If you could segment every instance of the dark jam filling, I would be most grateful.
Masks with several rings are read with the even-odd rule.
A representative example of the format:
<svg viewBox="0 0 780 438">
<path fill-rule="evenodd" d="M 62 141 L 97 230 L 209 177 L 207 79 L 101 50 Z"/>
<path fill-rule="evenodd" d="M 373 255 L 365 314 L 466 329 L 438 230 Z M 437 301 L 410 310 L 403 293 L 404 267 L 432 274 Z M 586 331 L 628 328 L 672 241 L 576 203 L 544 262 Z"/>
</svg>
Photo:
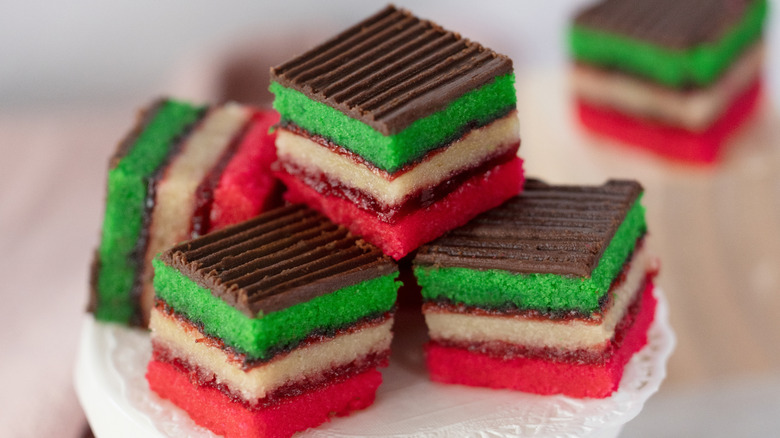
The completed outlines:
<svg viewBox="0 0 780 438">
<path fill-rule="evenodd" d="M 515 358 L 528 358 L 575 364 L 589 364 L 600 365 L 609 361 L 622 345 L 628 331 L 633 325 L 642 308 L 643 297 L 645 293 L 652 293 L 648 286 L 652 280 L 652 275 L 648 275 L 639 287 L 636 295 L 627 309 L 626 313 L 616 326 L 613 338 L 605 344 L 604 348 L 599 350 L 593 349 L 585 349 L 567 350 L 550 347 L 531 347 L 499 341 L 483 342 L 474 342 L 439 340 L 431 341 L 431 344 L 466 350 L 471 352 L 485 355 L 503 360 L 511 360 Z"/>
<path fill-rule="evenodd" d="M 161 299 L 155 298 L 155 308 L 166 316 L 173 318 L 186 330 L 196 330 L 203 338 L 198 341 L 203 342 L 214 348 L 218 348 L 228 355 L 231 362 L 245 370 L 264 365 L 295 349 L 309 346 L 314 344 L 331 340 L 337 336 L 358 332 L 366 328 L 380 325 L 392 317 L 395 308 L 388 312 L 369 315 L 340 327 L 336 327 L 331 329 L 323 328 L 312 331 L 307 337 L 299 341 L 274 347 L 267 350 L 268 357 L 264 359 L 251 357 L 246 353 L 226 344 L 220 338 L 204 333 L 203 324 L 189 319 L 184 315 L 177 312 Z"/>
<path fill-rule="evenodd" d="M 170 364 L 187 377 L 193 385 L 200 387 L 207 387 L 216 389 L 228 397 L 234 402 L 239 403 L 247 410 L 256 411 L 277 405 L 286 399 L 312 392 L 330 385 L 343 382 L 361 373 L 380 367 L 386 367 L 389 362 L 390 350 L 369 354 L 350 363 L 329 369 L 318 375 L 299 380 L 289 382 L 273 390 L 262 399 L 248 400 L 228 385 L 221 383 L 213 373 L 176 357 L 167 349 L 157 344 L 153 344 L 153 360 Z"/>
<path fill-rule="evenodd" d="M 134 309 L 129 324 L 136 326 L 146 326 L 140 305 L 143 288 L 143 277 L 145 269 L 152 269 L 151 266 L 143 266 L 149 242 L 150 230 L 152 226 L 153 211 L 155 206 L 157 185 L 164 178 L 167 168 L 181 151 L 184 144 L 192 133 L 200 124 L 207 114 L 205 107 L 198 115 L 195 121 L 184 129 L 172 142 L 166 157 L 157 169 L 147 178 L 146 185 L 147 191 L 144 202 L 141 230 L 136 245 L 128 257 L 130 262 L 135 268 L 135 277 L 130 291 L 131 299 Z"/>
<path fill-rule="evenodd" d="M 210 216 L 212 207 L 214 200 L 214 194 L 223 173 L 238 149 L 244 136 L 250 125 L 249 121 L 244 124 L 240 131 L 231 139 L 230 143 L 225 149 L 217 162 L 200 183 L 195 191 L 195 204 L 190 225 L 190 238 L 193 239 L 206 234 L 211 229 Z"/>
<path fill-rule="evenodd" d="M 578 309 L 566 309 L 562 310 L 548 309 L 528 309 L 520 308 L 512 303 L 494 307 L 477 307 L 451 301 L 443 297 L 425 301 L 423 305 L 423 312 L 439 312 L 458 313 L 485 316 L 519 316 L 527 319 L 561 321 L 576 320 L 587 323 L 598 324 L 602 322 L 605 312 L 613 305 L 615 289 L 623 285 L 627 278 L 627 274 L 633 262 L 633 256 L 644 244 L 645 236 L 641 235 L 637 240 L 635 247 L 627 257 L 620 271 L 613 280 L 608 291 L 599 298 L 599 309 L 593 312 L 588 312 Z M 648 272 L 649 277 L 655 276 L 657 272 Z"/>
<path fill-rule="evenodd" d="M 471 131 L 477 129 L 487 126 L 500 119 L 516 111 L 516 105 L 512 105 L 500 111 L 499 111 L 492 117 L 481 122 L 473 120 L 465 124 L 451 136 L 446 138 L 441 142 L 428 149 L 421 151 L 419 155 L 411 158 L 409 162 L 405 164 L 399 169 L 391 173 L 378 167 L 377 165 L 367 160 L 326 137 L 312 133 L 306 130 L 289 120 L 281 120 L 275 127 L 281 128 L 306 138 L 319 144 L 340 155 L 345 156 L 357 163 L 363 164 L 376 172 L 384 173 L 388 179 L 394 178 L 408 171 L 432 154 L 438 153 L 444 150 L 453 142 L 459 139 Z"/>
<path fill-rule="evenodd" d="M 382 221 L 388 223 L 394 223 L 409 214 L 428 207 L 450 194 L 471 178 L 483 174 L 496 167 L 506 163 L 515 158 L 520 143 L 516 143 L 506 151 L 502 151 L 499 155 L 491 157 L 476 166 L 464 169 L 455 174 L 436 185 L 420 189 L 405 197 L 398 205 L 388 205 L 378 200 L 371 195 L 359 189 L 346 185 L 339 180 L 321 172 L 315 172 L 287 161 L 280 161 L 280 166 L 284 171 L 297 178 L 324 196 L 330 196 L 348 200 L 359 208 L 374 214 Z"/>
</svg>

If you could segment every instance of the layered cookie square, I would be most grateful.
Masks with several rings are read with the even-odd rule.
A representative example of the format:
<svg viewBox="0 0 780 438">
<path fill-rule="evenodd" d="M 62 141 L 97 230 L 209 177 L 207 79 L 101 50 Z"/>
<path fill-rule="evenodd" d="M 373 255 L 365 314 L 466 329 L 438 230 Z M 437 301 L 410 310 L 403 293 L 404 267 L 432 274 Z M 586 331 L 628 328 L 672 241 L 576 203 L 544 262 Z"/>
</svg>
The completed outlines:
<svg viewBox="0 0 780 438">
<path fill-rule="evenodd" d="M 151 315 L 153 355 L 146 375 L 152 390 L 185 410 L 196 423 L 220 435 L 231 437 L 282 437 L 321 424 L 334 415 L 344 415 L 370 405 L 382 380 L 378 367 L 387 365 L 392 335 L 391 330 L 397 291 L 397 265 L 380 251 L 306 206 L 296 205 L 272 210 L 248 221 L 174 247 L 155 259 L 156 304 Z"/>
<path fill-rule="evenodd" d="M 647 341 L 646 333 L 654 317 L 653 277 L 657 269 L 655 260 L 648 254 L 644 242 L 647 227 L 641 202 L 642 188 L 637 182 L 612 180 L 600 186 L 560 186 L 529 179 L 522 194 L 419 249 L 414 261 L 414 273 L 422 289 L 424 314 L 430 337 L 426 350 L 426 362 L 432 379 L 439 382 L 512 389 L 539 394 L 562 394 L 574 397 L 606 398 L 617 389 L 626 363 Z"/>
<path fill-rule="evenodd" d="M 262 111 L 234 103 L 205 107 L 169 99 L 160 99 L 143 111 L 132 130 L 120 144 L 109 165 L 105 212 L 100 243 L 93 263 L 90 308 L 98 320 L 146 325 L 154 297 L 151 258 L 172 245 L 250 218 L 264 210 L 281 203 L 281 185 L 271 174 L 270 165 L 276 158 L 273 135 L 269 133 L 270 127 L 278 121 L 278 114 L 269 110 Z"/>
<path fill-rule="evenodd" d="M 588 129 L 626 143 L 638 145 L 667 157 L 693 162 L 711 162 L 717 159 L 722 145 L 753 111 L 759 96 L 763 63 L 762 31 L 767 9 L 767 0 L 661 0 L 649 2 L 638 0 L 604 0 L 581 11 L 575 18 L 570 31 L 570 45 L 575 64 L 571 75 L 579 118 Z"/>
<path fill-rule="evenodd" d="M 271 69 L 271 91 L 275 94 L 274 107 L 282 116 L 277 130 L 278 176 L 287 185 L 287 200 L 308 204 L 398 259 L 419 246 L 517 194 L 522 189 L 522 164 L 516 153 L 520 143 L 512 60 L 406 11 L 390 6 L 302 55 Z"/>
</svg>

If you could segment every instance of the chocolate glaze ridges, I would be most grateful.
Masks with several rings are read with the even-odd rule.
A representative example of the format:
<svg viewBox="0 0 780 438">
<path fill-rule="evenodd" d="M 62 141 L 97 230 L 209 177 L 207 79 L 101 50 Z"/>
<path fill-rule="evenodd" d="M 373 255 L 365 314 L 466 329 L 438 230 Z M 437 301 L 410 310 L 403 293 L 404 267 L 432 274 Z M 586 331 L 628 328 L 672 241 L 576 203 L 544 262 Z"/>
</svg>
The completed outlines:
<svg viewBox="0 0 780 438">
<path fill-rule="evenodd" d="M 292 205 L 270 211 L 253 219 L 182 244 L 162 253 L 161 261 L 180 271 L 201 286 L 210 290 L 215 295 L 252 318 L 260 312 L 267 313 L 283 309 L 342 288 L 394 272 L 398 267 L 377 248 L 350 234 L 346 228 L 334 224 L 317 212 L 300 205 Z"/>
<path fill-rule="evenodd" d="M 314 100 L 323 102 L 354 118 L 362 121 L 385 135 L 395 135 L 413 122 L 445 108 L 447 104 L 467 92 L 488 83 L 496 77 L 512 71 L 512 62 L 508 57 L 496 53 L 426 20 L 419 19 L 407 11 L 398 9 L 391 5 L 319 46 L 271 70 L 271 80 L 301 92 Z"/>
<path fill-rule="evenodd" d="M 537 180 L 527 180 L 523 193 L 500 206 L 479 216 L 464 226 L 420 248 L 414 262 L 419 265 L 430 265 L 476 269 L 499 269 L 522 274 L 541 273 L 582 277 L 588 277 L 628 212 L 642 191 L 642 187 L 635 181 L 611 180 L 601 186 L 552 186 Z"/>
<path fill-rule="evenodd" d="M 745 11 L 753 0 L 605 0 L 580 12 L 575 19 L 576 24 L 641 40 L 667 47 L 680 49 L 689 48 L 700 44 L 714 42 L 721 38 L 728 30 L 742 18 Z"/>
</svg>

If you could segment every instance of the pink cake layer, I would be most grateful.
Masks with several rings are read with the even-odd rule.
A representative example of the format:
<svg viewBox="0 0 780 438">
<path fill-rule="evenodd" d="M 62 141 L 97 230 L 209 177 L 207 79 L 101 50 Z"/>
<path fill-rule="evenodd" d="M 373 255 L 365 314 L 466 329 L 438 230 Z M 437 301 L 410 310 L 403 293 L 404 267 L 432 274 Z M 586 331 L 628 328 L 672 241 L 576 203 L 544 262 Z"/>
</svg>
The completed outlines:
<svg viewBox="0 0 780 438">
<path fill-rule="evenodd" d="M 238 149 L 222 173 L 214 192 L 214 198 L 210 213 L 210 232 L 246 220 L 268 209 L 281 204 L 281 185 L 271 172 L 271 164 L 276 160 L 275 135 L 268 131 L 279 119 L 279 114 L 271 110 L 258 111 L 253 115 L 252 122 Z"/>
<path fill-rule="evenodd" d="M 755 111 L 761 92 L 761 80 L 757 79 L 748 89 L 736 98 L 719 119 L 703 132 L 693 132 L 677 127 L 668 126 L 653 120 L 637 118 L 612 109 L 594 106 L 581 100 L 576 101 L 577 111 L 579 119 L 584 126 L 596 133 L 608 136 L 628 145 L 640 147 L 662 156 L 687 162 L 698 163 L 712 163 L 718 159 L 723 145 L 728 139 Z"/>
<path fill-rule="evenodd" d="M 288 437 L 299 431 L 314 427 L 328 421 L 332 415 L 343 416 L 353 411 L 366 408 L 373 403 L 376 391 L 382 380 L 381 373 L 375 369 L 350 377 L 345 380 L 293 397 L 284 399 L 275 405 L 255 410 L 248 409 L 241 403 L 232 399 L 214 387 L 202 387 L 192 384 L 187 376 L 170 364 L 151 360 L 148 366 L 146 376 L 152 390 L 162 397 L 168 399 L 185 411 L 197 424 L 225 437 L 248 438 Z"/>
<path fill-rule="evenodd" d="M 609 396 L 618 388 L 625 366 L 633 355 L 647 343 L 647 331 L 655 316 L 656 299 L 653 294 L 653 282 L 648 282 L 643 293 L 639 313 L 634 316 L 628 315 L 624 318 L 634 318 L 633 323 L 621 333 L 616 333 L 616 339 L 622 338 L 620 345 L 609 360 L 601 364 L 556 361 L 548 359 L 519 357 L 506 359 L 464 349 L 444 346 L 432 342 L 426 345 L 426 360 L 431 379 L 438 382 L 496 388 L 506 388 L 544 395 L 559 394 L 580 398 L 604 398 Z"/>
<path fill-rule="evenodd" d="M 453 229 L 463 225 L 471 219 L 481 213 L 497 206 L 521 192 L 524 180 L 521 159 L 516 157 L 509 161 L 498 165 L 484 173 L 470 178 L 459 187 L 444 198 L 423 209 L 419 209 L 404 216 L 392 224 L 384 222 L 376 215 L 361 209 L 352 202 L 338 197 L 322 195 L 295 177 L 285 172 L 278 172 L 277 175 L 288 188 L 284 198 L 291 203 L 304 203 L 328 216 L 332 221 L 346 226 L 349 230 L 382 249 L 384 253 L 398 260 L 421 245 L 434 239 Z"/>
</svg>

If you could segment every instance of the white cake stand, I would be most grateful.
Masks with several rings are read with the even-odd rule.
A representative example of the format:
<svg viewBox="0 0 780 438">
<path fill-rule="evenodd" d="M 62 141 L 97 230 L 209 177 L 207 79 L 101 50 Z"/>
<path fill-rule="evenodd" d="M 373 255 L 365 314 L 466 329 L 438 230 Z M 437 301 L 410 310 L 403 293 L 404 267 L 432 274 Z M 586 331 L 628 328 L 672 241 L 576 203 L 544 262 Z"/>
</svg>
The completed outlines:
<svg viewBox="0 0 780 438">
<path fill-rule="evenodd" d="M 655 320 L 649 331 L 649 343 L 628 363 L 618 391 L 609 398 L 581 400 L 562 396 L 540 396 L 505 390 L 494 390 L 433 383 L 428 380 L 423 362 L 421 346 L 425 341 L 425 327 L 417 312 L 399 312 L 394 330 L 396 334 L 390 366 L 383 371 L 384 381 L 378 392 L 375 404 L 369 408 L 302 433 L 303 437 L 453 437 L 549 437 L 616 437 L 624 424 L 636 416 L 650 396 L 657 391 L 666 374 L 666 364 L 675 344 L 675 336 L 669 324 L 667 302 L 662 291 L 655 288 L 658 304 Z M 139 437 L 215 437 L 212 433 L 194 424 L 183 411 L 151 392 L 144 377 L 145 367 L 152 354 L 147 331 L 97 322 L 90 316 L 84 321 L 75 374 L 76 391 L 94 432 L 98 438 Z"/>
</svg>

